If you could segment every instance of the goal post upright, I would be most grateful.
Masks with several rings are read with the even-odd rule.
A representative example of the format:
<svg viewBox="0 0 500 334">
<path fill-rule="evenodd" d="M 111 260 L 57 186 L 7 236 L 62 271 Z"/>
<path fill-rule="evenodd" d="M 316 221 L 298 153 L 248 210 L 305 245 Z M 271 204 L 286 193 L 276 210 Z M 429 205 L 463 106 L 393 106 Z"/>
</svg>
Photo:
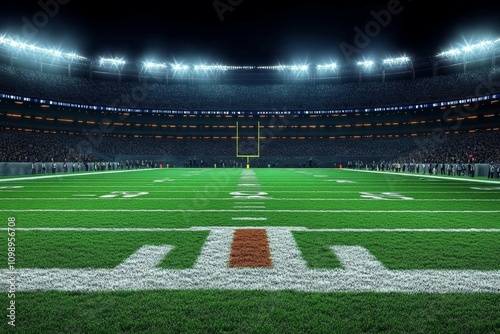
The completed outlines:
<svg viewBox="0 0 500 334">
<path fill-rule="evenodd" d="M 239 123 L 240 122 L 236 121 L 236 157 L 242 158 L 246 158 L 246 169 L 250 168 L 250 158 L 259 158 L 260 156 L 260 121 L 257 121 L 257 154 L 252 155 L 250 154 L 239 154 Z"/>
</svg>

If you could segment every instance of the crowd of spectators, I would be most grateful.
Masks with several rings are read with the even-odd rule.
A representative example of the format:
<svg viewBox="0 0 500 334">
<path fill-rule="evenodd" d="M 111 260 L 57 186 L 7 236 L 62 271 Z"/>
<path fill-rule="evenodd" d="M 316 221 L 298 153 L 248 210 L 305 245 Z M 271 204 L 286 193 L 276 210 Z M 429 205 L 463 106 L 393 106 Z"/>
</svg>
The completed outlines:
<svg viewBox="0 0 500 334">
<path fill-rule="evenodd" d="M 467 162 L 480 163 L 500 162 L 500 133 L 496 132 L 476 132 L 478 133 L 458 134 L 446 136 L 437 136 L 419 137 L 414 139 L 415 148 L 405 154 L 398 156 L 399 161 L 416 162 L 430 163 L 435 162 L 463 163 Z"/>
<path fill-rule="evenodd" d="M 477 69 L 464 73 L 386 82 L 322 83 L 312 84 L 308 83 L 262 84 L 257 85 L 204 83 L 200 84 L 119 82 L 111 80 L 96 80 L 45 73 L 25 68 L 0 64 L 0 93 L 81 104 L 135 108 L 184 110 L 323 110 L 389 106 L 453 100 L 500 92 L 500 66 Z M 331 139 L 263 139 L 260 144 L 260 163 L 285 165 L 294 157 L 309 157 L 304 161 L 305 167 L 316 161 L 311 157 L 336 157 L 339 161 L 346 157 L 357 157 L 365 161 L 382 158 L 389 164 L 430 163 L 464 163 L 468 162 L 483 163 L 500 162 L 500 135 L 496 132 L 463 133 L 444 136 L 425 136 L 389 138 Z M 134 156 L 235 157 L 235 139 L 168 139 L 103 136 L 93 138 L 78 134 L 74 134 L 9 131 L 2 129 L 0 133 L 0 161 L 34 162 L 55 161 L 78 161 L 83 162 L 112 161 L 118 156 Z M 223 160 L 225 164 L 234 166 L 240 160 Z M 240 145 L 256 146 L 242 141 Z"/>
<path fill-rule="evenodd" d="M 260 156 L 268 161 L 276 161 L 298 157 L 324 157 L 335 158 L 340 161 L 356 157 L 369 160 L 382 158 L 389 162 L 427 163 L 432 162 L 455 163 L 472 161 L 476 163 L 500 162 L 500 136 L 498 132 L 491 132 L 464 133 L 445 136 L 424 136 L 391 138 L 335 139 L 263 139 L 260 143 Z M 97 138 L 90 138 L 84 135 L 15 131 L 1 130 L 0 135 L 0 161 L 21 162 L 44 161 L 99 161 L 103 159 L 114 161 L 116 157 L 130 156 L 187 157 L 236 157 L 235 139 L 168 139 L 104 136 Z M 257 153 L 257 143 L 240 141 L 240 145 L 255 148 L 255 152 L 248 152 L 249 155 Z"/>
<path fill-rule="evenodd" d="M 48 99 L 64 102 L 103 106 L 155 109 L 182 110 L 323 110 L 394 106 L 439 101 L 446 101 L 500 92 L 500 66 L 476 69 L 466 73 L 442 75 L 403 80 L 380 82 L 320 83 L 315 84 L 305 83 L 259 84 L 225 84 L 205 83 L 201 84 L 148 82 L 144 83 L 125 81 L 101 80 L 38 72 L 30 69 L 0 64 L 0 92 L 14 95 Z"/>
<path fill-rule="evenodd" d="M 11 131 L 1 130 L 0 135 L 0 161 L 19 162 L 46 161 L 62 161 L 66 160 L 71 161 L 97 161 L 96 157 L 79 148 L 79 143 L 78 136 L 73 136 L 62 134 L 52 134 L 25 132 Z"/>
</svg>

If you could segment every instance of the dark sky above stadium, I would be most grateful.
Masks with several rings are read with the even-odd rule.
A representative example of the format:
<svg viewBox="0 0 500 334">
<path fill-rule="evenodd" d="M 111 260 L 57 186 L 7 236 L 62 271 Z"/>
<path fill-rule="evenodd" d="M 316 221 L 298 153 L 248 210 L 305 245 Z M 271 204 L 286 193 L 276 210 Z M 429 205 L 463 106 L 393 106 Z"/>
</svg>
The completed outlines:
<svg viewBox="0 0 500 334">
<path fill-rule="evenodd" d="M 500 2 L 476 0 L 463 5 L 457 2 L 425 2 L 417 0 L 349 1 L 277 1 L 245 0 L 161 1 L 155 0 L 129 1 L 35 0 L 31 1 L 4 0 L 0 4 L 0 32 L 9 34 L 45 47 L 56 47 L 68 52 L 73 51 L 91 58 L 120 56 L 130 61 L 142 61 L 146 59 L 169 62 L 189 62 L 222 63 L 230 65 L 273 65 L 279 63 L 319 63 L 331 60 L 341 62 L 363 58 L 382 58 L 406 54 L 415 58 L 432 55 L 461 43 L 476 42 L 483 38 L 498 38 L 500 34 Z"/>
</svg>

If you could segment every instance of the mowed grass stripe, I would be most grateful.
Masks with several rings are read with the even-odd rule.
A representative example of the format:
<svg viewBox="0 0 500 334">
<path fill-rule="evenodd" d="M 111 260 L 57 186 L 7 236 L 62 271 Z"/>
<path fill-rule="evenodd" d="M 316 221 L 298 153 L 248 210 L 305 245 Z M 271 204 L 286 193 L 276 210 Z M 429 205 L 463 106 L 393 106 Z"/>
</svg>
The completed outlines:
<svg viewBox="0 0 500 334">
<path fill-rule="evenodd" d="M 86 195 L 83 194 L 79 195 L 73 195 L 76 197 L 64 198 L 66 197 L 28 198 L 24 197 L 14 198 L 0 198 L 0 201 L 48 201 L 52 200 L 63 201 L 69 200 L 102 201 L 103 199 L 99 197 L 95 197 L 94 195 Z M 350 198 L 300 198 L 270 198 L 269 201 L 297 201 L 301 202 L 322 201 L 338 202 L 343 201 L 374 201 L 374 199 L 366 198 L 358 198 L 354 199 Z M 198 201 L 202 200 L 215 201 L 234 201 L 234 198 L 213 198 L 197 197 L 193 198 L 189 197 L 181 198 L 177 197 L 167 198 L 134 198 L 134 201 Z M 429 202 L 499 202 L 500 199 L 495 199 L 487 198 L 483 199 L 479 198 L 464 198 L 444 199 L 438 198 L 428 199 L 419 199 L 412 198 L 411 201 L 418 202 L 428 201 Z M 113 200 L 131 200 L 128 198 L 122 198 L 118 197 Z M 247 202 L 251 204 L 251 201 Z"/>
<path fill-rule="evenodd" d="M 233 221 L 234 217 L 265 217 L 266 221 L 252 221 L 251 225 L 268 226 L 295 226 L 313 228 L 500 228 L 500 213 L 480 213 L 476 212 L 466 213 L 439 213 L 385 212 L 381 213 L 369 212 L 330 213 L 316 212 L 311 213 L 287 212 L 258 214 L 250 212 L 235 213 L 231 212 L 158 212 L 154 211 L 142 212 L 133 211 L 123 212 L 39 212 L 5 212 L 5 216 L 15 216 L 17 227 L 128 227 L 167 228 L 201 226 L 246 226 L 249 222 L 241 221 Z"/>
<path fill-rule="evenodd" d="M 464 190 L 458 193 L 420 192 L 412 192 L 407 190 L 393 189 L 390 191 L 352 191 L 348 192 L 338 191 L 307 192 L 302 190 L 285 192 L 275 191 L 272 187 L 265 190 L 267 194 L 266 199 L 282 200 L 293 199 L 299 200 L 303 199 L 312 200 L 318 199 L 339 200 L 366 199 L 367 193 L 392 199 L 398 199 L 395 197 L 392 198 L 386 194 L 390 193 L 412 198 L 416 200 L 446 200 L 487 199 L 500 199 L 500 192 L 489 191 L 471 192 Z M 148 188 L 137 188 L 133 190 L 127 190 L 130 192 L 143 192 L 148 193 L 134 198 L 141 199 L 147 199 L 151 198 L 156 199 L 212 199 L 229 200 L 233 198 L 233 190 L 229 191 L 219 190 L 217 192 L 211 191 L 155 191 Z M 23 199 L 35 199 L 66 198 L 71 199 L 76 196 L 87 195 L 93 195 L 94 198 L 109 194 L 113 191 L 107 190 L 103 191 L 94 189 L 87 191 L 83 191 L 75 188 L 74 190 L 62 192 L 61 191 L 39 192 L 32 190 L 0 191 L 0 200 Z M 246 193 L 250 190 L 238 190 Z"/>
<path fill-rule="evenodd" d="M 500 327 L 500 294 L 448 294 L 444 295 L 426 294 L 336 293 L 321 294 L 286 291 L 273 293 L 256 291 L 142 291 L 138 292 L 108 292 L 88 294 L 62 292 L 22 293 L 16 295 L 16 304 L 29 315 L 18 320 L 27 333 L 86 333 L 103 334 L 127 332 L 131 333 L 170 334 L 187 333 L 194 334 L 217 333 L 390 333 L 422 333 L 431 334 L 454 333 L 497 333 Z M 0 303 L 8 305 L 7 294 L 1 294 Z"/>
<path fill-rule="evenodd" d="M 351 212 L 385 212 L 390 211 L 423 213 L 433 211 L 438 212 L 468 212 L 472 211 L 483 212 L 499 212 L 497 201 L 425 201 L 403 200 L 389 198 L 385 200 L 363 200 L 355 199 L 351 200 L 329 201 L 325 200 L 309 201 L 292 200 L 288 201 L 276 201 L 270 200 L 266 201 L 266 209 L 255 209 L 254 212 L 321 212 L 328 213 Z M 94 201 L 81 198 L 77 200 L 42 200 L 0 201 L 0 211 L 12 211 L 16 212 L 27 211 L 45 211 L 50 210 L 54 212 L 75 211 L 91 211 L 98 210 L 103 212 L 110 211 L 140 211 L 145 212 L 149 211 L 168 212 L 184 211 L 189 212 L 197 211 L 212 212 L 233 212 L 245 210 L 234 210 L 232 202 L 218 200 L 210 201 L 208 197 L 179 201 L 157 200 L 136 200 L 132 198 L 121 199 L 117 198 L 107 198 Z M 262 201 L 267 199 L 257 195 L 253 200 Z M 251 205 L 251 198 L 247 203 Z"/>
</svg>

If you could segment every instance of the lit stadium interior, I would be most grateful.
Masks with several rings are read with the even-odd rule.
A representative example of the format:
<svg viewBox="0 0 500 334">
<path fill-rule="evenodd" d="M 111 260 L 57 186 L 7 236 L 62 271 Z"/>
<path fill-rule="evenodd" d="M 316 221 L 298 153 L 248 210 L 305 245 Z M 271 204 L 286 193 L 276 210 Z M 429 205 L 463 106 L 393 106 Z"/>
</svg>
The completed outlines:
<svg viewBox="0 0 500 334">
<path fill-rule="evenodd" d="M 356 39 L 383 38 L 385 25 L 397 20 L 399 0 L 372 10 L 364 32 L 355 27 L 354 46 L 340 43 L 344 57 L 284 62 L 232 62 L 208 57 L 197 61 L 157 56 L 138 58 L 135 54 L 116 56 L 75 51 L 63 41 L 50 41 L 4 32 L 0 37 L 0 230 L 4 237 L 0 278 L 2 319 L 0 333 L 298 333 L 500 333 L 500 53 L 500 37 L 482 38 L 449 45 L 429 45 L 418 56 L 403 49 L 378 58 L 375 45 L 359 46 Z M 62 0 L 47 0 L 24 27 L 40 33 L 69 3 Z M 215 0 L 209 5 L 217 24 L 238 27 L 230 18 L 244 11 L 245 1 Z M 234 48 L 242 47 L 243 42 L 234 41 Z"/>
<path fill-rule="evenodd" d="M 189 65 L 146 62 L 129 64 L 123 59 L 100 58 L 96 60 L 68 52 L 42 48 L 7 37 L 2 37 L 2 111 L 0 115 L 4 142 L 1 160 L 7 162 L 26 162 L 24 168 L 17 168 L 19 174 L 30 174 L 32 161 L 39 165 L 44 161 L 56 161 L 61 169 L 63 162 L 110 162 L 123 164 L 127 160 L 153 160 L 155 165 L 186 166 L 241 166 L 243 160 L 235 158 L 236 124 L 240 127 L 239 145 L 256 146 L 257 122 L 260 122 L 260 154 L 251 161 L 252 166 L 305 167 L 313 158 L 315 166 L 332 168 L 356 161 L 373 164 L 469 163 L 469 155 L 473 155 L 473 162 L 484 164 L 500 162 L 498 143 L 500 123 L 498 85 L 500 73 L 497 64 L 500 39 L 484 41 L 438 54 L 430 59 L 390 58 L 379 61 L 367 61 L 343 67 L 339 63 L 265 66 Z M 475 143 L 476 147 L 464 146 L 464 142 Z"/>
</svg>

